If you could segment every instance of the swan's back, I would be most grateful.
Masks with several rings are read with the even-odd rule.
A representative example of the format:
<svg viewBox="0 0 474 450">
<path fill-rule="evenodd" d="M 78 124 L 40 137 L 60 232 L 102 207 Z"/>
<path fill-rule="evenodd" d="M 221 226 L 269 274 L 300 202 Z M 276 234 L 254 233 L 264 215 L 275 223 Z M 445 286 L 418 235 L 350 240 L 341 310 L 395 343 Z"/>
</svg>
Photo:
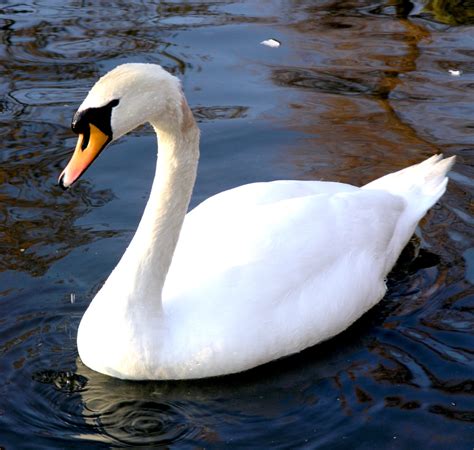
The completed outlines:
<svg viewBox="0 0 474 450">
<path fill-rule="evenodd" d="M 308 346 L 329 338 L 343 330 L 377 302 L 385 292 L 386 251 L 405 206 L 403 199 L 384 192 L 356 190 L 334 194 L 318 194 L 292 198 L 248 208 L 245 217 L 229 207 L 216 217 L 204 212 L 201 221 L 198 213 L 184 226 L 163 293 L 163 306 L 173 324 L 171 328 L 173 353 L 183 356 L 183 362 L 191 360 L 204 349 L 216 359 L 208 368 L 223 373 L 235 372 L 237 367 L 248 368 L 285 355 L 297 352 Z M 385 214 L 376 213 L 386 208 Z M 220 349 L 224 349 L 228 356 L 223 355 Z"/>
</svg>

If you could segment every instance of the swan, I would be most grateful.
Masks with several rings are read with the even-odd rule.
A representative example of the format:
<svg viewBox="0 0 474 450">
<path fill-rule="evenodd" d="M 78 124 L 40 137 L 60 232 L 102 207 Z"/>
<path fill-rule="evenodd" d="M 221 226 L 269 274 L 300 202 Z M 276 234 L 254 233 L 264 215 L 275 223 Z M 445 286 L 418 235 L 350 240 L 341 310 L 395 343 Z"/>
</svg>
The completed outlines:
<svg viewBox="0 0 474 450">
<path fill-rule="evenodd" d="M 119 262 L 85 312 L 79 325 L 77 341 L 80 358 L 91 369 L 120 379 L 192 379 L 237 373 L 302 350 L 342 332 L 383 297 L 386 291 L 385 279 L 424 214 L 445 192 L 448 172 L 454 162 L 454 157 L 434 156 L 418 164 L 385 176 L 360 187 L 334 182 L 284 180 L 249 184 L 218 193 L 187 213 L 196 176 L 199 154 L 199 131 L 178 80 L 159 65 L 132 63 L 118 66 L 96 82 L 74 116 L 71 128 L 79 137 L 71 159 L 59 177 L 59 184 L 66 190 L 78 179 L 108 144 L 147 121 L 156 131 L 159 149 L 155 175 L 148 201 L 134 237 Z"/>
</svg>

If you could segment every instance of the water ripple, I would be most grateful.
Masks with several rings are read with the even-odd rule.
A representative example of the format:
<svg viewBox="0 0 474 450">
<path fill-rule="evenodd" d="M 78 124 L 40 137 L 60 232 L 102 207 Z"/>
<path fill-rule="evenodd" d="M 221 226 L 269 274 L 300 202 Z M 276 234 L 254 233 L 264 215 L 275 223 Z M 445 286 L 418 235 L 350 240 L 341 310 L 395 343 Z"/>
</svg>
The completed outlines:
<svg viewBox="0 0 474 450">
<path fill-rule="evenodd" d="M 100 418 L 97 422 L 97 426 L 102 429 L 111 437 L 118 442 L 129 445 L 169 445 L 180 441 L 196 433 L 197 426 L 189 421 L 189 404 L 182 405 L 174 403 L 170 404 L 146 400 L 140 401 L 133 401 L 122 401 L 108 406 L 105 410 L 101 410 Z"/>
</svg>

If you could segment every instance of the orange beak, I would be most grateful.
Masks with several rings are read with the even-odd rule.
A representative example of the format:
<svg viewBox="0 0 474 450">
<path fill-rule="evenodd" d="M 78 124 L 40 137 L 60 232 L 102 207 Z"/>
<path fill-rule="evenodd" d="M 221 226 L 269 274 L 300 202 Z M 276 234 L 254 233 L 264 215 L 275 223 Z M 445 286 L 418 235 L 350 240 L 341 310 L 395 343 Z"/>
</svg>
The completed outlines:
<svg viewBox="0 0 474 450">
<path fill-rule="evenodd" d="M 85 171 L 97 157 L 111 139 L 111 138 L 91 123 L 90 126 L 89 139 L 85 148 L 83 148 L 84 138 L 85 137 L 83 133 L 79 134 L 78 141 L 73 156 L 66 167 L 61 174 L 58 180 L 59 185 L 64 189 L 66 189 L 72 185 Z"/>
</svg>

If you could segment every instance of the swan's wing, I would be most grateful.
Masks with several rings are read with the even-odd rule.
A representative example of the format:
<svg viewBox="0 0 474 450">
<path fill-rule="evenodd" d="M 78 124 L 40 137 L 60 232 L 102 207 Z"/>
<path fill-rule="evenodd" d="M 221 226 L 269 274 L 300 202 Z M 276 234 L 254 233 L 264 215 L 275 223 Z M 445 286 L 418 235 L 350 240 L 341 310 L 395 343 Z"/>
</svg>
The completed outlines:
<svg viewBox="0 0 474 450">
<path fill-rule="evenodd" d="M 164 303 L 176 297 L 186 297 L 186 292 L 204 292 L 205 286 L 224 297 L 229 295 L 226 291 L 238 288 L 242 290 L 239 296 L 243 303 L 248 296 L 262 297 L 262 278 L 274 286 L 263 301 L 279 301 L 278 297 L 305 284 L 307 280 L 324 273 L 328 273 L 349 257 L 365 264 L 367 270 L 376 270 L 372 267 L 375 263 L 379 272 L 385 272 L 384 260 L 388 245 L 405 207 L 405 201 L 400 197 L 381 191 L 361 190 L 352 186 L 335 183 L 301 182 L 282 181 L 271 183 L 259 183 L 245 186 L 222 193 L 209 199 L 187 215 L 165 285 L 163 296 Z"/>
<path fill-rule="evenodd" d="M 406 208 L 406 200 L 383 191 L 342 188 L 343 192 L 310 194 L 270 202 L 268 192 L 257 201 L 247 203 L 251 187 L 246 187 L 240 196 L 239 189 L 203 204 L 187 216 L 163 291 L 163 308 L 173 326 L 170 338 L 183 357 L 211 358 L 224 352 L 228 357 L 216 360 L 222 373 L 240 370 L 298 351 L 333 336 L 346 328 L 383 297 L 386 289 L 384 279 L 389 269 L 391 239 Z M 274 197 L 283 197 L 281 192 Z"/>
</svg>

